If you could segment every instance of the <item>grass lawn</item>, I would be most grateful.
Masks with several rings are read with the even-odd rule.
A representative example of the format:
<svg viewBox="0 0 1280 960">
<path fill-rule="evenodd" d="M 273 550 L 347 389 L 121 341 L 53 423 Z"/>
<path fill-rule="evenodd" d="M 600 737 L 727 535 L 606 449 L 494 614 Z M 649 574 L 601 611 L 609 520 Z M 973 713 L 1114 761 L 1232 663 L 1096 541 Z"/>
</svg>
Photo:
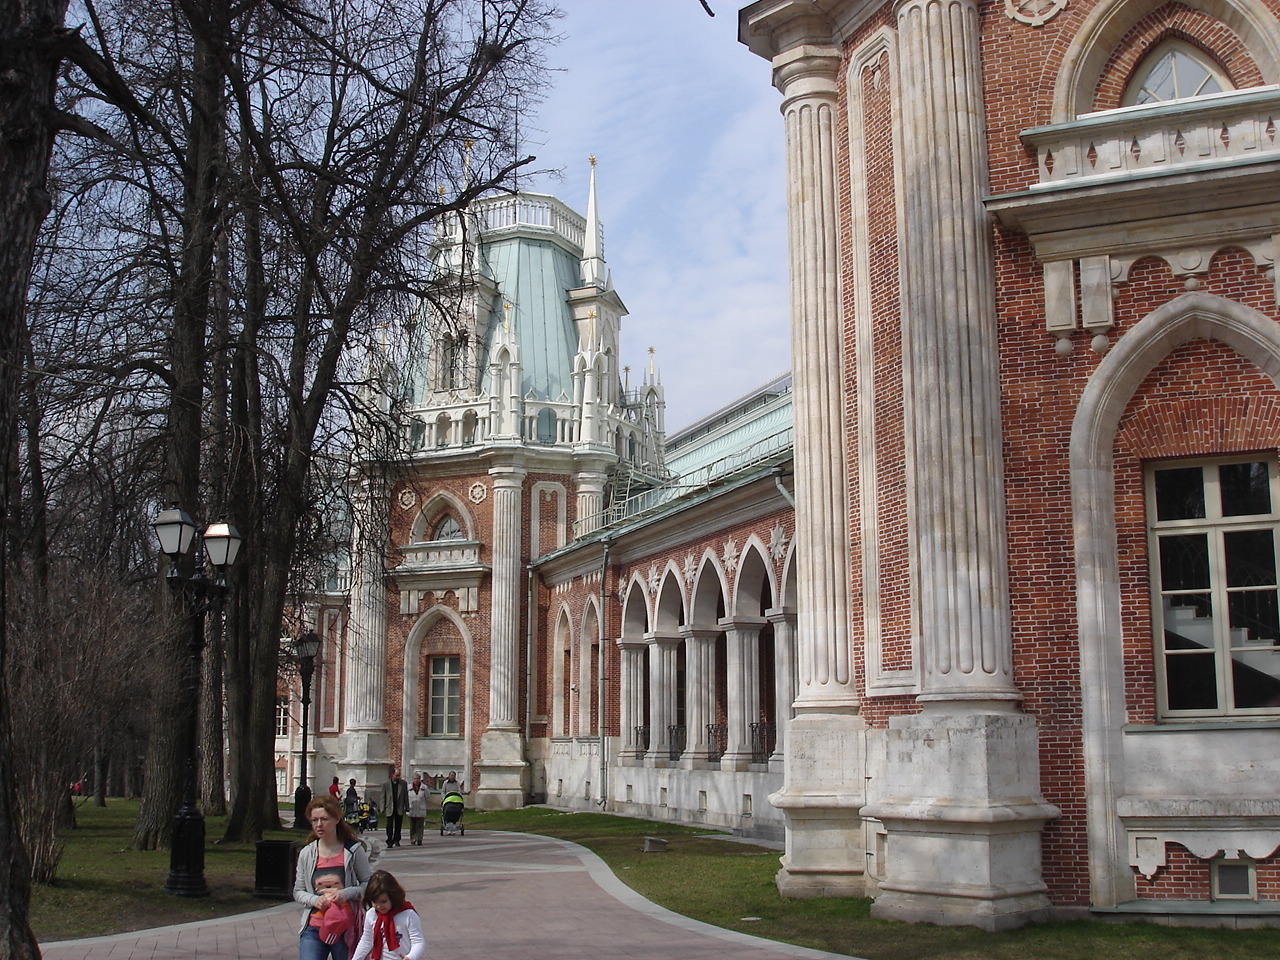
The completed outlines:
<svg viewBox="0 0 1280 960">
<path fill-rule="evenodd" d="M 516 811 L 467 814 L 468 835 L 482 829 L 512 830 L 558 837 L 582 844 L 600 856 L 626 883 L 653 901 L 688 916 L 742 932 L 874 960 L 1232 960 L 1280 958 L 1280 930 L 1229 931 L 1081 921 L 1052 923 L 996 935 L 970 929 L 903 924 L 870 919 L 868 900 L 783 900 L 775 891 L 778 851 L 698 836 L 704 829 L 590 813 L 567 814 L 541 807 Z M 33 892 L 33 924 L 42 942 L 173 923 L 260 908 L 273 902 L 253 898 L 254 856 L 252 845 L 207 845 L 206 876 L 213 896 L 193 902 L 162 893 L 168 869 L 168 852 L 142 853 L 126 850 L 137 805 L 113 799 L 105 810 L 86 806 L 79 809 L 80 825 L 69 837 L 58 883 Z M 667 838 L 669 849 L 660 855 L 640 852 L 644 835 Z M 220 836 L 221 821 L 209 822 L 209 837 Z M 278 831 L 271 838 L 294 838 L 292 831 Z"/>
</svg>

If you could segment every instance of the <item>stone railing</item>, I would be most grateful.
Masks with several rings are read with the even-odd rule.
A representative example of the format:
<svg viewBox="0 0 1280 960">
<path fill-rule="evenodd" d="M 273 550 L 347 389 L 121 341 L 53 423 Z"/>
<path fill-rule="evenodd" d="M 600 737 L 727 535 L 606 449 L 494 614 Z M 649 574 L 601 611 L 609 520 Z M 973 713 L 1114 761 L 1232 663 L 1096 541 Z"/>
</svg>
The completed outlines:
<svg viewBox="0 0 1280 960">
<path fill-rule="evenodd" d="M 480 545 L 478 541 L 456 540 L 443 540 L 439 541 L 419 542 L 400 547 L 405 567 L 450 567 L 471 566 L 479 563 Z"/>
<path fill-rule="evenodd" d="M 472 205 L 470 211 L 487 238 L 508 230 L 551 234 L 558 237 L 578 250 L 582 249 L 585 233 L 585 220 L 555 197 L 549 195 L 522 193 L 521 194 L 481 198 Z M 443 239 L 452 242 L 460 241 L 460 228 L 456 220 L 451 220 L 443 232 Z"/>
<path fill-rule="evenodd" d="M 1143 105 L 1085 115 L 1071 122 L 1035 128 L 1022 133 L 1022 142 L 1036 153 L 1040 182 L 1031 189 L 1045 189 L 1098 179 L 1178 172 L 1182 169 L 1252 160 L 1280 159 L 1276 120 L 1280 117 L 1280 86 L 1267 86 L 1178 101 Z"/>
</svg>

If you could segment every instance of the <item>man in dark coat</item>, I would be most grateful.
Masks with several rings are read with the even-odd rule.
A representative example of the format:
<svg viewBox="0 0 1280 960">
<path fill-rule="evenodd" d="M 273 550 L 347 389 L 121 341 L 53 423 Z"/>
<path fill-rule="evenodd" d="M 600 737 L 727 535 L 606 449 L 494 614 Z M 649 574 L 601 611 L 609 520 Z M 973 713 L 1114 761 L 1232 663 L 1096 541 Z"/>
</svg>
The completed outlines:
<svg viewBox="0 0 1280 960">
<path fill-rule="evenodd" d="M 390 780 L 383 785 L 381 810 L 386 818 L 386 836 L 388 848 L 400 846 L 403 817 L 407 813 L 409 800 L 407 782 L 402 779 L 400 768 L 393 768 Z"/>
</svg>

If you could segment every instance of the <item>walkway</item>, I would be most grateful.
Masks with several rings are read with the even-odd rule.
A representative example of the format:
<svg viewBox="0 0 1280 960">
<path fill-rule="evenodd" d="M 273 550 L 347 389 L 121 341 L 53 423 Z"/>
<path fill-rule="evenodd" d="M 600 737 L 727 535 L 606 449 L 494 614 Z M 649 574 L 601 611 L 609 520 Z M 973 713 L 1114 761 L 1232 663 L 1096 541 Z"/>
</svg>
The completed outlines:
<svg viewBox="0 0 1280 960">
<path fill-rule="evenodd" d="M 503 960 L 520 957 L 549 957 L 564 960 L 781 960 L 788 958 L 848 960 L 838 955 L 746 936 L 682 917 L 646 901 L 616 878 L 600 859 L 583 847 L 554 839 L 514 833 L 479 832 L 460 837 L 441 837 L 429 830 L 423 846 L 388 850 L 376 866 L 392 871 L 403 884 L 422 916 L 430 945 L 427 957 L 454 960 Z M 43 960 L 297 960 L 297 934 L 301 908 L 291 903 L 249 914 L 126 934 L 42 945 Z"/>
</svg>

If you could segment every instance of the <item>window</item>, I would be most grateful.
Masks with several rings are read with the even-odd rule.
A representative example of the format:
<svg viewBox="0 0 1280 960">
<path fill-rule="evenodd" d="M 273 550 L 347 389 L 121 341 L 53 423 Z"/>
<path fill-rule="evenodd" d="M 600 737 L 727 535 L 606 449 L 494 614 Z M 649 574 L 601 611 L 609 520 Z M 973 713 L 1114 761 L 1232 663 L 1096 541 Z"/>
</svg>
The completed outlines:
<svg viewBox="0 0 1280 960">
<path fill-rule="evenodd" d="M 1237 900 L 1253 900 L 1257 899 L 1256 888 L 1256 877 L 1253 860 L 1239 860 L 1215 859 L 1210 862 L 1212 898 L 1216 900 L 1232 899 Z"/>
<path fill-rule="evenodd" d="M 276 701 L 275 722 L 275 737 L 288 737 L 290 733 L 290 725 L 289 702 L 288 698 L 277 697 Z"/>
<path fill-rule="evenodd" d="M 1126 106 L 1168 101 L 1207 95 L 1233 89 L 1233 84 L 1221 70 L 1205 53 L 1186 43 L 1179 41 L 1169 41 L 1159 46 L 1143 61 L 1127 88 L 1123 101 Z"/>
<path fill-rule="evenodd" d="M 436 524 L 431 536 L 432 541 L 464 539 L 464 533 L 456 518 L 446 513 Z"/>
<path fill-rule="evenodd" d="M 466 333 L 451 337 L 446 337 L 441 345 L 440 389 L 465 389 L 468 385 L 468 373 L 469 343 Z"/>
<path fill-rule="evenodd" d="M 1277 533 L 1280 523 L 1276 457 L 1153 466 L 1147 474 L 1147 493 L 1154 624 L 1156 636 L 1161 713 L 1171 716 L 1273 715 L 1280 711 L 1280 609 L 1277 602 Z"/>
<path fill-rule="evenodd" d="M 460 736 L 460 658 L 456 656 L 434 656 L 429 659 L 429 715 L 427 732 L 429 736 Z"/>
</svg>

